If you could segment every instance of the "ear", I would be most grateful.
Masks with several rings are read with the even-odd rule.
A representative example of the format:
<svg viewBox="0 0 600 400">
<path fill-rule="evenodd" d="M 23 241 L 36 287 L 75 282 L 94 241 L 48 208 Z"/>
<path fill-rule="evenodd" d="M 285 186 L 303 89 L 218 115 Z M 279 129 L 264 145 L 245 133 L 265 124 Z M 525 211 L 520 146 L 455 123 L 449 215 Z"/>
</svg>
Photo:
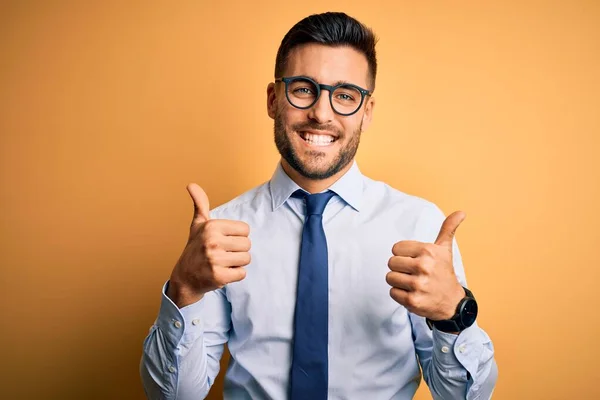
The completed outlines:
<svg viewBox="0 0 600 400">
<path fill-rule="evenodd" d="M 369 96 L 367 102 L 365 106 L 365 112 L 363 113 L 362 122 L 362 130 L 363 132 L 367 130 L 371 123 L 373 116 L 374 109 L 375 105 L 375 98 L 371 96 Z"/>
<path fill-rule="evenodd" d="M 268 84 L 267 89 L 267 110 L 269 117 L 273 119 L 275 118 L 275 114 L 277 98 L 276 92 L 275 83 L 272 82 Z"/>
</svg>

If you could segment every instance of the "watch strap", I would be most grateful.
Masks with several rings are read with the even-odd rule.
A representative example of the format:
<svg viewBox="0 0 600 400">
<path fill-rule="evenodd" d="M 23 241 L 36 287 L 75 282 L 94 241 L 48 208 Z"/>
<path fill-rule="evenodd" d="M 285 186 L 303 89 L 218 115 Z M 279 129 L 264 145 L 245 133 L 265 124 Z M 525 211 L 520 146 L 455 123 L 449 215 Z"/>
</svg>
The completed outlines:
<svg viewBox="0 0 600 400">
<path fill-rule="evenodd" d="M 434 326 L 437 330 L 448 333 L 451 332 L 459 332 L 463 330 L 456 321 L 455 321 L 451 319 L 447 320 L 435 321 L 427 320 L 427 321 L 430 328 L 431 330 Z"/>
<path fill-rule="evenodd" d="M 461 320 L 460 311 L 463 304 L 467 298 L 474 299 L 474 295 L 470 290 L 463 286 L 465 293 L 465 297 L 458 303 L 456 311 L 454 315 L 451 319 L 445 320 L 434 321 L 427 318 L 426 322 L 430 329 L 434 327 L 438 330 L 444 332 L 460 332 L 466 328 L 463 324 Z"/>
</svg>

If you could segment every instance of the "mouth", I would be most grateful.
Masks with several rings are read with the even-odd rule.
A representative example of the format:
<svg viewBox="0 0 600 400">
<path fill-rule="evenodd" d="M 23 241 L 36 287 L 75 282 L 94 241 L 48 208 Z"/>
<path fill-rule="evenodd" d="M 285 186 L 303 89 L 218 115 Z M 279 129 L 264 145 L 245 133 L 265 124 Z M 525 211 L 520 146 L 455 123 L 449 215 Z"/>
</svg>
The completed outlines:
<svg viewBox="0 0 600 400">
<path fill-rule="evenodd" d="M 333 143 L 337 141 L 338 137 L 330 133 L 322 131 L 301 131 L 297 134 L 308 144 L 313 146 L 324 147 L 332 145 Z"/>
</svg>

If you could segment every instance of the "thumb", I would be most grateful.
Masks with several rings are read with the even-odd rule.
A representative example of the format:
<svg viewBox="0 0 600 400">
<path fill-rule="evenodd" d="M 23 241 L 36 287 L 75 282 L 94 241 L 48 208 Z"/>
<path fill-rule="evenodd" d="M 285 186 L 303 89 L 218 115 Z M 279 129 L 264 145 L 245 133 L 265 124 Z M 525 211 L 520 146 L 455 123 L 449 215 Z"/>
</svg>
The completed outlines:
<svg viewBox="0 0 600 400">
<path fill-rule="evenodd" d="M 194 225 L 206 222 L 210 219 L 209 214 L 210 209 L 209 206 L 209 200 L 207 195 L 203 189 L 198 185 L 194 183 L 190 183 L 187 187 L 188 192 L 192 198 L 194 206 L 194 217 L 192 223 Z"/>
<path fill-rule="evenodd" d="M 456 211 L 445 219 L 441 227 L 438 235 L 436 239 L 435 244 L 445 246 L 452 250 L 452 242 L 458 227 L 463 222 L 466 217 L 465 213 L 461 211 Z"/>
</svg>

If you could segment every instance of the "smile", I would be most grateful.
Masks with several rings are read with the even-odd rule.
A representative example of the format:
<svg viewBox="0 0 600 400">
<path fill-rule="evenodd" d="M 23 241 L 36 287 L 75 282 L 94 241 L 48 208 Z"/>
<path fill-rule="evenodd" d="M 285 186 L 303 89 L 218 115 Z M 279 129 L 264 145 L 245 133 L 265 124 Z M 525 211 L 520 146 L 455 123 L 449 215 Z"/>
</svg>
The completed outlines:
<svg viewBox="0 0 600 400">
<path fill-rule="evenodd" d="M 305 132 L 299 132 L 299 136 L 306 142 L 311 145 L 318 146 L 326 146 L 330 145 L 337 140 L 337 138 L 328 134 L 317 134 Z"/>
</svg>

